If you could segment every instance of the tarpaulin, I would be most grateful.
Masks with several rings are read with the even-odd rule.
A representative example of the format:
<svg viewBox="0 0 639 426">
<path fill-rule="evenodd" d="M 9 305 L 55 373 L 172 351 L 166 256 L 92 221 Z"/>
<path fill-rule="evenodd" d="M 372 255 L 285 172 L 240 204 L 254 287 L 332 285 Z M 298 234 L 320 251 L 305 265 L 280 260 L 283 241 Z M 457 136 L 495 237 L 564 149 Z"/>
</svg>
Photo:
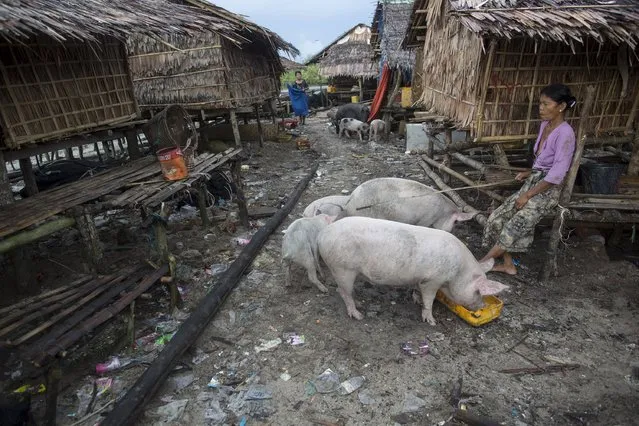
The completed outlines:
<svg viewBox="0 0 639 426">
<path fill-rule="evenodd" d="M 389 67 L 387 63 L 385 63 L 382 72 L 382 76 L 379 82 L 374 98 L 372 102 L 370 113 L 368 118 L 368 122 L 371 122 L 375 118 L 379 111 L 386 92 L 391 72 Z"/>
<path fill-rule="evenodd" d="M 287 85 L 290 101 L 291 99 L 291 105 L 296 116 L 300 116 L 305 117 L 308 115 L 308 97 L 306 93 L 302 90 L 295 87 L 288 83 Z"/>
</svg>

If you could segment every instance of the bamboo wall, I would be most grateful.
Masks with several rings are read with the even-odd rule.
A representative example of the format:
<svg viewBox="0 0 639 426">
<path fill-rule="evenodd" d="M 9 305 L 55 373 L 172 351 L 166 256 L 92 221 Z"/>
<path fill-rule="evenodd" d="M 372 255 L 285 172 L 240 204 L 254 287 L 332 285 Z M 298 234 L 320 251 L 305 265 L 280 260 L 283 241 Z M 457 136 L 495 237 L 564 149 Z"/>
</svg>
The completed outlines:
<svg viewBox="0 0 639 426">
<path fill-rule="evenodd" d="M 44 141 L 66 136 L 100 126 L 128 121 L 136 116 L 138 112 L 128 69 L 124 45 L 116 39 L 102 37 L 99 44 L 91 44 L 74 41 L 60 43 L 45 37 L 38 37 L 20 44 L 14 44 L 4 41 L 0 43 L 0 122 L 3 136 L 0 147 L 17 148 L 24 144 Z"/>
<path fill-rule="evenodd" d="M 171 104 L 178 104 L 187 109 L 221 109 L 240 106 L 247 106 L 275 96 L 279 91 L 279 79 L 275 77 L 274 71 L 263 51 L 256 51 L 254 47 L 248 46 L 242 49 L 213 33 L 201 33 L 194 37 L 173 36 L 160 39 L 141 36 L 130 39 L 128 43 L 129 53 L 129 61 L 133 78 L 135 93 L 141 108 L 150 109 L 160 109 Z"/>
<path fill-rule="evenodd" d="M 495 44 L 492 62 L 490 48 L 485 56 L 483 73 L 488 73 L 487 85 L 480 89 L 486 94 L 483 106 L 479 100 L 477 121 L 474 127 L 480 137 L 497 138 L 506 135 L 523 139 L 536 137 L 540 121 L 538 111 L 539 93 L 544 86 L 553 83 L 563 83 L 570 87 L 578 102 L 576 108 L 569 113 L 567 120 L 576 130 L 580 103 L 584 99 L 587 86 L 594 85 L 596 89 L 595 99 L 586 128 L 588 133 L 599 134 L 617 133 L 632 129 L 633 105 L 636 112 L 639 89 L 639 67 L 630 68 L 626 93 L 622 95 L 622 80 L 618 59 L 618 47 L 608 44 L 600 45 L 593 40 L 587 45 L 576 45 L 574 52 L 564 43 L 535 42 L 528 38 L 509 41 L 501 40 Z"/>
</svg>

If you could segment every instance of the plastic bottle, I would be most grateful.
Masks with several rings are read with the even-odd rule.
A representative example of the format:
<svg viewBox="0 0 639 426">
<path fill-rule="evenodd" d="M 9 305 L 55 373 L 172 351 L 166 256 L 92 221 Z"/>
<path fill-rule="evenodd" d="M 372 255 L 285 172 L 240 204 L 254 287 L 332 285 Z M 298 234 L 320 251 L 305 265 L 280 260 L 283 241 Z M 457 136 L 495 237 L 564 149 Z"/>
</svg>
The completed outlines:
<svg viewBox="0 0 639 426">
<path fill-rule="evenodd" d="M 353 392 L 358 389 L 363 385 L 365 381 L 365 377 L 361 376 L 357 376 L 349 379 L 341 383 L 338 390 L 339 394 L 343 395 L 347 395 Z"/>
</svg>

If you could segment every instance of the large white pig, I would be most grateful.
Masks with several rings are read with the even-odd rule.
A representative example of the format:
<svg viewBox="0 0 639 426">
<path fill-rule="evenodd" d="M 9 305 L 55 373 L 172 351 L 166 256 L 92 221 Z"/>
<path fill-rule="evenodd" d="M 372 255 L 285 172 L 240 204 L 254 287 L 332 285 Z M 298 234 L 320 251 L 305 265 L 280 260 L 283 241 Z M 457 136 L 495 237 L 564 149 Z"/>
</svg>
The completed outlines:
<svg viewBox="0 0 639 426">
<path fill-rule="evenodd" d="M 291 268 L 293 263 L 305 268 L 310 282 L 316 285 L 321 292 L 327 292 L 328 290 L 317 277 L 317 271 L 322 277 L 323 275 L 319 262 L 317 247 L 317 240 L 318 236 L 323 229 L 333 221 L 334 217 L 322 214 L 308 218 L 303 218 L 295 220 L 286 230 L 283 239 L 281 252 L 282 260 L 282 264 L 285 270 L 285 282 L 286 286 L 290 286 L 291 282 Z"/>
<path fill-rule="evenodd" d="M 307 206 L 303 213 L 303 217 L 311 217 L 320 214 L 326 214 L 330 216 L 338 216 L 344 209 L 345 204 L 347 203 L 350 197 L 348 196 L 328 196 L 314 201 Z"/>
<path fill-rule="evenodd" d="M 416 181 L 398 178 L 378 178 L 364 182 L 353 191 L 348 202 L 344 207 L 344 211 L 339 217 L 359 216 L 390 220 L 407 224 L 434 228 L 451 232 L 456 222 L 471 220 L 475 214 L 461 212 L 453 202 L 442 194 L 437 192 L 432 188 Z"/>
<path fill-rule="evenodd" d="M 360 320 L 364 317 L 356 308 L 352 296 L 354 282 L 359 275 L 372 284 L 420 289 L 423 303 L 422 319 L 435 326 L 431 308 L 437 292 L 440 288 L 449 299 L 472 310 L 477 310 L 483 306 L 483 296 L 497 294 L 509 287 L 487 278 L 485 272 L 492 268 L 494 261 L 478 263 L 464 243 L 448 232 L 384 220 L 361 217 L 348 217 L 335 222 L 323 229 L 317 240 L 319 254 L 331 272 L 338 286 L 338 291 L 344 301 L 350 317 Z"/>
</svg>

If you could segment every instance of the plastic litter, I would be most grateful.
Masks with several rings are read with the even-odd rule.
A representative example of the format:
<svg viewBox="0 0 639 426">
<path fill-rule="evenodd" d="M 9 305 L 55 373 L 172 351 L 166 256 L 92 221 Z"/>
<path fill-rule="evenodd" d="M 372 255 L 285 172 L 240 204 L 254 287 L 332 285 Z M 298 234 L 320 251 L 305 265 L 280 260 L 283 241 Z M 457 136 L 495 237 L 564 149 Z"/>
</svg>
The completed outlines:
<svg viewBox="0 0 639 426">
<path fill-rule="evenodd" d="M 195 378 L 193 374 L 184 374 L 186 375 L 175 376 L 171 378 L 173 383 L 175 384 L 175 392 L 179 392 L 192 384 L 195 380 Z"/>
<path fill-rule="evenodd" d="M 183 414 L 188 403 L 187 399 L 179 400 L 173 401 L 165 405 L 158 408 L 155 413 L 157 416 L 161 418 L 163 423 L 168 424 L 179 421 Z"/>
<path fill-rule="evenodd" d="M 284 333 L 283 336 L 283 340 L 287 343 L 292 346 L 296 346 L 303 345 L 306 343 L 304 335 L 298 335 L 297 333 L 291 332 L 293 333 Z"/>
<path fill-rule="evenodd" d="M 317 390 L 315 386 L 311 381 L 307 381 L 306 383 L 305 381 L 305 394 L 310 397 L 317 393 Z"/>
<path fill-rule="evenodd" d="M 25 393 L 27 392 L 31 394 L 38 394 L 46 392 L 46 387 L 44 384 L 40 384 L 37 386 L 32 386 L 27 384 L 17 388 L 12 392 L 15 393 Z"/>
<path fill-rule="evenodd" d="M 340 395 L 346 395 L 350 394 L 358 389 L 363 385 L 365 381 L 365 377 L 361 376 L 357 376 L 349 379 L 341 383 L 338 391 Z"/>
<path fill-rule="evenodd" d="M 192 358 L 192 362 L 194 365 L 198 365 L 211 356 L 200 349 L 198 347 L 196 350 L 196 355 Z"/>
<path fill-rule="evenodd" d="M 257 400 L 272 399 L 272 391 L 264 385 L 255 384 L 257 385 L 251 385 L 246 392 L 245 397 L 246 400 Z"/>
<path fill-rule="evenodd" d="M 426 401 L 418 397 L 411 393 L 406 393 L 403 404 L 403 413 L 409 413 L 416 412 L 425 407 Z"/>
<path fill-rule="evenodd" d="M 207 386 L 210 388 L 218 388 L 221 384 L 221 383 L 217 375 L 212 377 Z"/>
<path fill-rule="evenodd" d="M 371 405 L 376 403 L 376 401 L 373 396 L 369 394 L 368 390 L 363 390 L 359 392 L 358 397 L 359 401 L 364 405 Z"/>
<path fill-rule="evenodd" d="M 114 357 L 107 363 L 101 363 L 96 365 L 96 372 L 98 375 L 102 375 L 108 372 L 117 370 L 128 366 L 133 364 L 137 362 L 137 360 L 133 358 L 126 358 Z"/>
<path fill-rule="evenodd" d="M 113 378 L 103 377 L 105 378 L 100 378 L 96 379 L 95 383 L 96 391 L 96 397 L 99 398 L 112 390 L 114 380 Z"/>
<path fill-rule="evenodd" d="M 289 381 L 290 380 L 292 376 L 288 373 L 286 372 L 284 373 L 283 373 L 279 376 L 281 380 L 285 381 Z"/>
<path fill-rule="evenodd" d="M 337 391 L 340 386 L 340 382 L 339 375 L 331 370 L 332 369 L 327 369 L 314 380 L 313 384 L 317 392 L 322 394 L 331 393 Z"/>
<path fill-rule="evenodd" d="M 228 264 L 212 264 L 210 267 L 205 270 L 206 273 L 211 276 L 216 276 L 221 274 L 227 270 L 228 268 Z"/>
<path fill-rule="evenodd" d="M 135 344 L 136 348 L 139 348 L 144 347 L 154 342 L 159 337 L 159 333 L 154 332 L 144 336 L 143 336 L 135 340 Z"/>
<path fill-rule="evenodd" d="M 416 356 L 418 355 L 423 356 L 429 353 L 430 348 L 428 342 L 424 340 L 416 346 L 413 342 L 409 341 L 401 344 L 401 350 L 407 355 L 412 356 Z"/>
<path fill-rule="evenodd" d="M 247 419 L 244 415 L 240 421 L 239 426 L 246 426 L 247 422 Z"/>
<path fill-rule="evenodd" d="M 162 346 L 169 342 L 174 335 L 176 333 L 174 332 L 170 333 L 167 333 L 162 335 L 157 338 L 154 344 L 156 347 Z"/>
<path fill-rule="evenodd" d="M 255 352 L 258 353 L 265 351 L 270 351 L 274 349 L 279 346 L 282 342 L 282 339 L 278 338 L 275 339 L 266 341 L 267 340 L 260 339 L 261 344 L 259 346 L 255 346 Z"/>
<path fill-rule="evenodd" d="M 89 410 L 89 406 L 93 398 L 93 393 L 94 387 L 93 383 L 89 383 L 82 386 L 76 393 L 76 395 L 79 401 L 78 406 L 76 412 L 78 416 L 85 416 Z"/>
</svg>

